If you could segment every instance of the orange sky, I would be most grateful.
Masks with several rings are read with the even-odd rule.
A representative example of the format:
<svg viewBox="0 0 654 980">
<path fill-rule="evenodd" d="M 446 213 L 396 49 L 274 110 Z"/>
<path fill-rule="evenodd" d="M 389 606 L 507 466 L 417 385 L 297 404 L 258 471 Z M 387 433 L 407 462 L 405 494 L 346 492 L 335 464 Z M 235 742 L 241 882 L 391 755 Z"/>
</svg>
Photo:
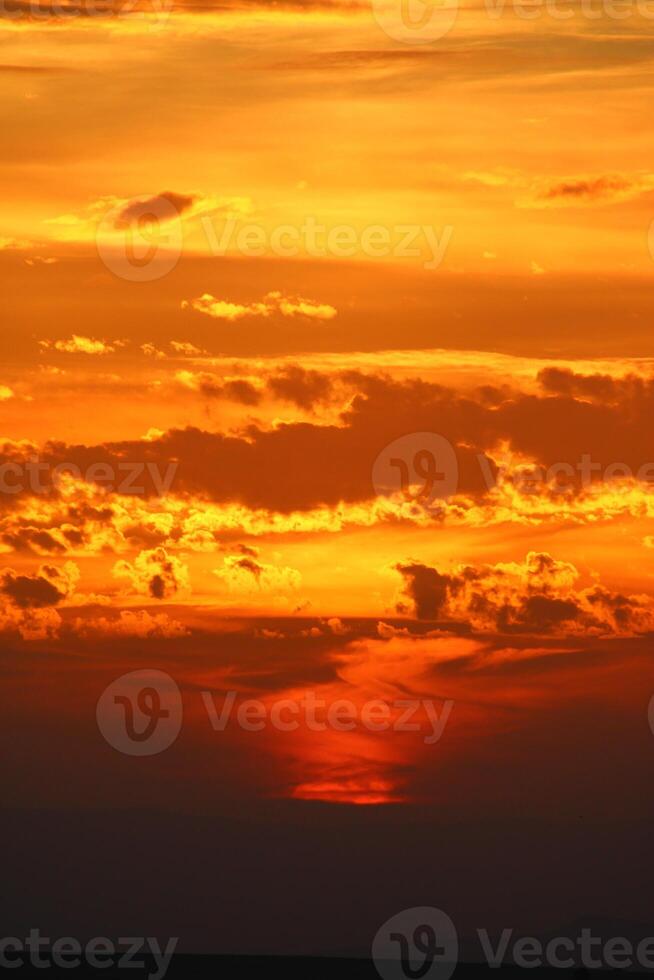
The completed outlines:
<svg viewBox="0 0 654 980">
<path fill-rule="evenodd" d="M 397 39 L 385 31 L 393 4 L 296 2 L 274 6 L 261 2 L 108 8 L 100 17 L 74 6 L 63 16 L 20 2 L 0 22 L 1 102 L 8 151 L 0 162 L 2 308 L 0 399 L 0 624 L 10 660 L 19 649 L 21 672 L 56 650 L 53 685 L 72 684 L 65 723 L 75 728 L 111 676 L 113 647 L 120 672 L 160 665 L 184 684 L 294 699 L 307 686 L 358 703 L 403 692 L 455 701 L 453 719 L 438 745 L 358 734 L 260 738 L 259 750 L 271 763 L 252 763 L 240 788 L 255 795 L 359 803 L 435 801 L 434 773 L 478 756 L 477 736 L 496 740 L 508 773 L 524 763 L 508 732 L 539 740 L 534 718 L 563 684 L 561 745 L 572 742 L 569 714 L 576 702 L 605 711 L 618 676 L 625 702 L 645 719 L 647 700 L 637 682 L 654 627 L 654 447 L 648 432 L 654 406 L 650 224 L 654 217 L 650 83 L 652 20 L 635 4 L 621 20 L 606 13 L 524 17 L 511 5 L 489 16 L 487 4 L 462 4 L 442 37 Z M 458 469 L 446 493 L 431 499 L 416 454 L 429 450 L 429 433 L 449 444 Z M 232 736 L 233 759 L 250 759 L 248 739 Z M 453 795 L 464 807 L 477 793 L 453 779 Z M 191 767 L 189 799 L 206 804 Z M 391 484 L 400 454 L 410 482 Z M 29 465 L 37 460 L 45 483 L 35 488 Z M 39 794 L 27 779 L 20 791 L 32 804 Z M 592 481 L 580 479 L 584 457 L 593 461 Z M 189 740 L 207 741 L 196 716 Z M 29 710 L 12 689 L 17 717 Z M 527 487 L 524 474 L 536 465 L 539 477 Z M 70 472 L 52 483 L 57 465 Z"/>
</svg>

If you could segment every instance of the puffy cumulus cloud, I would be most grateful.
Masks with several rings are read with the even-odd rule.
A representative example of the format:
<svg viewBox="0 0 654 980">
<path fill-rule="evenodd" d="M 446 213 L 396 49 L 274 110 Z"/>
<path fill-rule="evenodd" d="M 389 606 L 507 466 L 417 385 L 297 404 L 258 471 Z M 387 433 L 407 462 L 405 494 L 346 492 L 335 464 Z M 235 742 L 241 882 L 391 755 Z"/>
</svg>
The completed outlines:
<svg viewBox="0 0 654 980">
<path fill-rule="evenodd" d="M 268 564 L 248 555 L 231 555 L 224 558 L 222 567 L 212 571 L 225 585 L 230 593 L 247 594 L 262 592 L 269 594 L 294 592 L 301 586 L 301 575 L 297 570 L 286 566 L 279 566 Z"/>
<path fill-rule="evenodd" d="M 345 636 L 350 632 L 347 626 L 343 623 L 341 619 L 337 617 L 333 617 L 326 620 L 326 624 L 333 634 L 339 636 Z"/>
<path fill-rule="evenodd" d="M 264 398 L 287 402 L 307 411 L 330 402 L 336 397 L 337 382 L 341 382 L 339 392 L 352 391 L 353 386 L 341 375 L 335 376 L 325 372 L 303 368 L 289 363 L 265 377 L 227 375 L 209 371 L 197 371 L 181 370 L 176 372 L 175 379 L 183 387 L 206 397 L 236 402 L 245 405 L 258 405 Z"/>
<path fill-rule="evenodd" d="M 326 636 L 343 637 L 352 635 L 352 628 L 344 623 L 340 617 L 331 617 L 327 619 L 319 621 L 319 625 L 316 625 L 300 630 L 299 635 L 306 638 L 325 638 Z M 295 612 L 303 611 L 298 609 Z"/>
<path fill-rule="evenodd" d="M 194 552 L 212 552 L 224 550 L 224 542 L 241 533 L 255 537 L 271 534 L 335 532 L 346 527 L 369 526 L 390 521 L 405 520 L 428 526 L 432 520 L 424 510 L 419 512 L 409 503 L 397 504 L 385 498 L 371 504 L 319 508 L 309 511 L 293 511 L 284 515 L 265 509 L 251 509 L 238 504 L 213 504 L 204 497 L 166 495 L 162 498 L 112 494 L 79 480 L 70 480 L 62 489 L 62 495 L 10 498 L 13 509 L 0 514 L 0 553 L 20 552 L 42 556 L 49 555 L 94 556 L 132 552 L 136 549 L 170 548 Z M 247 551 L 240 552 L 256 557 L 257 551 L 245 545 Z"/>
<path fill-rule="evenodd" d="M 174 340 L 169 343 L 169 348 L 172 352 L 171 356 L 188 357 L 205 357 L 210 353 L 206 350 L 186 341 L 178 341 Z M 140 345 L 140 350 L 147 356 L 153 357 L 160 360 L 168 357 L 169 355 L 150 341 Z"/>
<path fill-rule="evenodd" d="M 116 348 L 121 345 L 115 342 L 110 344 L 106 341 L 74 334 L 68 339 L 54 341 L 50 340 L 39 341 L 40 347 L 46 350 L 53 349 L 60 352 L 71 353 L 80 353 L 92 355 L 102 355 L 115 352 Z"/>
<path fill-rule="evenodd" d="M 46 564 L 42 564 L 35 575 L 20 574 L 9 567 L 0 573 L 0 593 L 20 609 L 39 608 L 57 605 L 72 593 L 79 579 L 79 568 L 72 562 L 67 562 L 61 567 Z"/>
<path fill-rule="evenodd" d="M 41 555 L 63 553 L 69 550 L 69 545 L 82 544 L 83 539 L 80 533 L 71 525 L 65 525 L 60 528 L 45 529 L 32 525 L 22 525 L 18 521 L 12 526 L 0 521 L 7 528 L 0 531 L 0 552 L 26 552 Z"/>
<path fill-rule="evenodd" d="M 389 640 L 397 636 L 401 636 L 410 637 L 410 631 L 405 627 L 397 627 L 391 624 L 382 621 L 378 621 L 376 629 L 377 635 L 382 639 Z"/>
<path fill-rule="evenodd" d="M 16 552 L 39 555 L 91 555 L 126 550 L 129 545 L 128 529 L 141 522 L 154 534 L 154 527 L 172 529 L 172 515 L 158 515 L 142 509 L 143 504 L 135 500 L 133 505 L 124 498 L 116 498 L 111 504 L 107 493 L 80 480 L 66 480 L 59 494 L 44 494 L 31 497 L 10 497 L 9 501 L 16 506 L 0 513 L 0 553 Z M 167 534 L 161 533 L 157 543 L 165 539 Z"/>
<path fill-rule="evenodd" d="M 166 599 L 180 592 L 189 591 L 188 567 L 175 556 L 169 554 L 162 546 L 149 550 L 141 551 L 132 563 L 122 559 L 114 564 L 112 572 L 116 578 L 128 578 L 134 592 L 150 596 L 155 599 Z"/>
<path fill-rule="evenodd" d="M 42 564 L 35 574 L 21 574 L 8 567 L 0 573 L 0 595 L 3 601 L 0 605 L 0 631 L 18 633 L 24 640 L 33 641 L 55 638 L 58 634 L 63 621 L 54 607 L 73 595 L 79 576 L 79 570 L 73 562 L 66 562 L 62 567 Z"/>
<path fill-rule="evenodd" d="M 73 628 L 76 633 L 81 636 L 92 636 L 98 634 L 108 636 L 135 637 L 143 639 L 150 638 L 177 638 L 189 635 L 190 631 L 183 624 L 164 613 L 153 615 L 146 610 L 122 610 L 116 618 L 99 617 L 83 619 L 78 618 L 74 621 Z"/>
<path fill-rule="evenodd" d="M 206 293 L 195 299 L 182 301 L 182 309 L 190 309 L 217 319 L 233 322 L 244 317 L 268 317 L 276 313 L 286 317 L 300 316 L 308 319 L 331 320 L 337 315 L 337 309 L 330 305 L 299 297 L 295 298 L 286 297 L 280 292 L 274 291 L 265 295 L 262 301 L 246 304 L 241 304 L 215 298 L 212 294 Z"/>
<path fill-rule="evenodd" d="M 403 576 L 404 586 L 396 608 L 401 613 L 413 612 L 418 619 L 466 624 L 475 631 L 607 635 L 630 635 L 649 632 L 654 629 L 654 602 L 650 596 L 626 596 L 595 585 L 586 589 L 577 588 L 579 573 L 572 564 L 556 560 L 546 553 L 530 552 L 523 563 L 502 563 L 478 566 L 460 565 L 447 572 L 418 562 L 410 561 L 397 564 L 395 569 Z"/>
<path fill-rule="evenodd" d="M 140 345 L 140 351 L 147 356 L 160 360 L 166 358 L 166 352 L 158 348 L 152 342 L 148 342 Z"/>
<path fill-rule="evenodd" d="M 38 641 L 54 639 L 59 635 L 62 625 L 62 619 L 58 612 L 52 607 L 22 609 L 12 606 L 0 607 L 0 631 L 18 634 L 24 641 Z"/>
<path fill-rule="evenodd" d="M 278 304 L 279 311 L 285 316 L 289 317 L 300 316 L 322 320 L 332 320 L 337 314 L 336 308 L 328 304 L 315 302 L 311 300 L 300 298 L 293 299 L 285 297 L 280 292 L 274 292 L 267 295 L 266 299 L 270 302 Z"/>
<path fill-rule="evenodd" d="M 170 344 L 175 353 L 190 357 L 202 356 L 207 355 L 208 352 L 189 342 L 183 341 L 176 341 L 172 340 Z"/>
</svg>

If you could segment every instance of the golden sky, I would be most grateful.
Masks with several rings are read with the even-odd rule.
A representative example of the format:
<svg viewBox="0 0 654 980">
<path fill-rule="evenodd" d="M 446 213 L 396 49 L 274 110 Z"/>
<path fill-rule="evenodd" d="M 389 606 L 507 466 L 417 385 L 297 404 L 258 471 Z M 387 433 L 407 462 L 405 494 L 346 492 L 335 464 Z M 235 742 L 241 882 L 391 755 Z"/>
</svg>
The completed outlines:
<svg viewBox="0 0 654 980">
<path fill-rule="evenodd" d="M 104 4 L 57 5 L 17 0 L 0 19 L 0 100 L 7 151 L 0 161 L 2 310 L 0 398 L 0 624 L 10 664 L 53 663 L 53 685 L 73 685 L 64 723 L 73 727 L 112 676 L 133 668 L 164 668 L 184 687 L 297 700 L 309 685 L 329 702 L 414 695 L 454 703 L 452 720 L 438 744 L 345 732 L 262 737 L 258 764 L 238 732 L 228 742 L 235 759 L 249 760 L 236 784 L 253 795 L 373 804 L 436 799 L 435 776 L 485 762 L 478 736 L 495 740 L 506 773 L 521 770 L 521 752 L 510 732 L 538 740 L 538 723 L 556 690 L 560 744 L 573 744 L 574 710 L 605 712 L 617 685 L 628 708 L 645 720 L 654 612 L 654 447 L 650 435 L 654 393 L 651 79 L 654 12 L 646 3 L 409 3 L 409 25 L 425 18 L 432 35 L 403 23 L 394 0 Z M 453 779 L 452 799 L 464 807 L 478 799 L 480 787 Z M 189 738 L 210 753 L 195 705 Z M 566 801 L 577 800 L 569 757 L 561 774 Z M 190 769 L 189 800 L 207 802 Z M 13 712 L 28 711 L 12 678 Z M 24 801 L 39 799 L 37 785 L 22 782 Z"/>
</svg>

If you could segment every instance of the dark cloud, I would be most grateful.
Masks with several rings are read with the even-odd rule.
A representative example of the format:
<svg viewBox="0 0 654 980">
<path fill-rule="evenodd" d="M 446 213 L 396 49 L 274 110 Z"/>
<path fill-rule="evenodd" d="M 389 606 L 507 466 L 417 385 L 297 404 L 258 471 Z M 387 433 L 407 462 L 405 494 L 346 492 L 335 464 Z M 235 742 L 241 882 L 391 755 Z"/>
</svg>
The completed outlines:
<svg viewBox="0 0 654 980">
<path fill-rule="evenodd" d="M 621 195 L 626 191 L 636 190 L 641 186 L 640 181 L 619 175 L 608 175 L 590 179 L 577 179 L 565 181 L 554 184 L 542 193 L 542 197 L 546 200 L 553 200 L 559 198 L 566 199 L 594 200 L 610 198 Z"/>
<path fill-rule="evenodd" d="M 155 217 L 160 221 L 170 220 L 175 216 L 170 207 L 179 215 L 190 209 L 200 198 L 196 195 L 166 191 L 149 198 L 140 198 L 129 202 L 121 211 L 117 220 L 130 223 L 151 215 Z"/>
<path fill-rule="evenodd" d="M 18 575 L 10 572 L 3 575 L 0 586 L 0 591 L 7 596 L 20 608 L 37 608 L 55 605 L 64 597 L 50 581 L 40 576 L 30 576 Z"/>
<path fill-rule="evenodd" d="M 439 573 L 436 569 L 417 562 L 396 565 L 397 570 L 403 575 L 406 583 L 406 591 L 413 605 L 417 618 L 423 620 L 437 620 L 447 604 L 448 591 L 454 587 L 455 581 L 450 576 Z M 398 606 L 398 611 L 403 612 L 407 611 L 407 606 L 401 602 Z"/>
<path fill-rule="evenodd" d="M 397 611 L 404 614 L 410 611 L 419 619 L 448 623 L 467 624 L 470 629 L 483 632 L 547 634 L 551 633 L 605 635 L 650 633 L 654 628 L 654 603 L 648 598 L 622 595 L 597 586 L 581 590 L 578 585 L 579 574 L 574 566 L 557 560 L 547 553 L 528 553 L 525 562 L 474 566 L 460 566 L 448 573 L 418 562 L 398 563 L 395 567 L 404 580 L 402 594 L 397 603 Z"/>
<path fill-rule="evenodd" d="M 631 374 L 618 378 L 603 374 L 584 375 L 568 369 L 550 367 L 543 369 L 538 376 L 538 380 L 546 391 L 570 397 L 620 405 L 624 412 L 635 409 L 644 412 L 654 408 L 654 379 Z"/>
<path fill-rule="evenodd" d="M 249 572 L 258 580 L 260 579 L 263 569 L 261 565 L 253 559 L 248 557 L 244 557 L 237 560 L 234 564 L 234 566 Z"/>
<path fill-rule="evenodd" d="M 77 577 L 75 568 L 69 564 L 62 569 L 48 565 L 42 565 L 35 575 L 22 575 L 8 568 L 0 574 L 0 592 L 8 598 L 13 604 L 21 609 L 36 609 L 56 605 L 69 594 L 73 587 Z"/>
<path fill-rule="evenodd" d="M 159 600 L 170 598 L 180 590 L 188 586 L 188 569 L 177 557 L 168 554 L 163 547 L 157 547 L 151 550 L 141 551 L 132 563 L 124 560 L 118 561 L 112 570 L 116 577 L 128 579 L 134 591 Z"/>
<path fill-rule="evenodd" d="M 493 457 L 502 443 L 521 458 L 534 459 L 544 474 L 556 464 L 566 464 L 561 481 L 572 494 L 584 487 L 583 457 L 593 460 L 592 481 L 625 476 L 620 465 L 606 473 L 611 464 L 622 464 L 648 485 L 654 475 L 654 453 L 649 432 L 654 411 L 654 382 L 649 378 L 578 374 L 558 368 L 546 368 L 538 375 L 543 391 L 529 395 L 504 387 L 486 387 L 463 393 L 418 379 L 395 381 L 383 376 L 340 373 L 333 377 L 297 367 L 273 375 L 267 383 L 277 393 L 306 408 L 330 396 L 330 385 L 350 386 L 348 405 L 334 424 L 319 424 L 312 421 L 281 423 L 265 429 L 254 424 L 230 435 L 194 428 L 174 429 L 155 439 L 107 443 L 96 446 L 47 443 L 39 458 L 51 468 L 42 474 L 46 492 L 57 493 L 46 483 L 54 467 L 65 462 L 85 475 L 96 464 L 107 464 L 115 475 L 113 486 L 117 490 L 132 464 L 140 474 L 137 481 L 146 497 L 161 492 L 152 474 L 160 476 L 170 464 L 178 464 L 169 489 L 178 495 L 193 494 L 219 503 L 235 503 L 282 512 L 375 499 L 372 472 L 376 457 L 395 440 L 421 432 L 440 434 L 454 447 L 458 465 L 457 493 L 480 498 L 492 488 L 498 469 Z M 220 382 L 230 395 L 249 403 L 257 397 L 247 381 Z M 0 462 L 26 463 L 29 453 L 19 446 L 7 446 L 0 455 Z M 21 494 L 2 494 L 0 505 L 11 511 Z M 84 515 L 71 509 L 69 523 L 81 531 Z"/>
<path fill-rule="evenodd" d="M 313 370 L 306 370 L 298 366 L 289 366 L 269 379 L 267 385 L 269 391 L 274 397 L 294 403 L 300 408 L 309 409 L 313 408 L 315 404 L 329 400 L 332 392 L 332 382 L 330 376 L 324 373 Z"/>
<path fill-rule="evenodd" d="M 261 391 L 247 380 L 237 379 L 223 381 L 209 374 L 202 374 L 199 379 L 199 390 L 205 397 L 227 400 L 250 406 L 258 405 L 261 400 Z"/>
<path fill-rule="evenodd" d="M 2 542 L 18 552 L 49 553 L 65 552 L 67 547 L 54 537 L 49 531 L 30 526 L 6 532 L 1 535 Z M 68 529 L 64 533 L 69 541 L 74 544 L 74 529 Z"/>
</svg>

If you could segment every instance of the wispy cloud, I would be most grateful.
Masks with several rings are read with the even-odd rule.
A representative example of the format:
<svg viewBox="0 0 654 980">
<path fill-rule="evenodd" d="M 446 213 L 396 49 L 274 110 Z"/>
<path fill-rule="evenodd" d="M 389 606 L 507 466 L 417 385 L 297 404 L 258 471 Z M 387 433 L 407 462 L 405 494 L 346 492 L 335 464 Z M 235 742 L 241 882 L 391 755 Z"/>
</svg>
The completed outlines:
<svg viewBox="0 0 654 980">
<path fill-rule="evenodd" d="M 328 304 L 300 297 L 293 298 L 285 296 L 280 292 L 275 291 L 265 295 L 262 301 L 246 304 L 241 304 L 219 299 L 208 293 L 189 301 L 183 300 L 181 309 L 191 309 L 214 318 L 232 322 L 245 317 L 268 317 L 276 313 L 286 317 L 302 316 L 308 319 L 331 320 L 338 314 L 336 308 Z"/>
</svg>

